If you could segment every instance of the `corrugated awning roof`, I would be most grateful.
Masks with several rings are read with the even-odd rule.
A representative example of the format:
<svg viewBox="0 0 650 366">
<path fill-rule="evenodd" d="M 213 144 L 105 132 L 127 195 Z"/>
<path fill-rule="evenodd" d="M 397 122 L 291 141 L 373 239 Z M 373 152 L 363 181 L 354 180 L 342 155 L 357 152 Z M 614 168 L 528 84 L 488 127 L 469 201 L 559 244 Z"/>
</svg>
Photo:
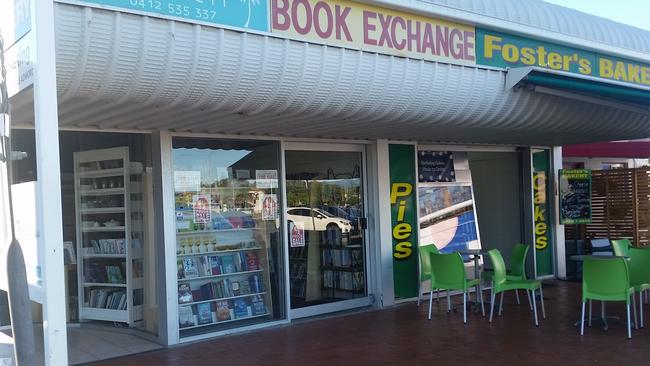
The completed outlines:
<svg viewBox="0 0 650 366">
<path fill-rule="evenodd" d="M 60 125 L 66 128 L 90 128 L 150 131 L 156 129 L 188 132 L 349 139 L 374 139 L 381 138 L 441 142 L 553 145 L 645 137 L 650 135 L 650 118 L 644 114 L 522 90 L 514 91 L 504 89 L 506 73 L 502 71 L 416 60 L 340 48 L 135 15 L 57 3 L 55 9 L 56 25 L 57 75 Z M 30 106 L 19 96 L 14 102 L 14 123 L 28 125 L 33 118 Z"/>
<path fill-rule="evenodd" d="M 554 32 L 561 34 L 635 51 L 646 53 L 650 55 L 650 31 L 645 30 L 565 7 L 538 0 L 418 0 L 422 2 L 439 5 L 470 12 Z M 646 9 L 632 9 L 628 10 L 648 13 L 650 9 L 650 3 Z"/>
</svg>

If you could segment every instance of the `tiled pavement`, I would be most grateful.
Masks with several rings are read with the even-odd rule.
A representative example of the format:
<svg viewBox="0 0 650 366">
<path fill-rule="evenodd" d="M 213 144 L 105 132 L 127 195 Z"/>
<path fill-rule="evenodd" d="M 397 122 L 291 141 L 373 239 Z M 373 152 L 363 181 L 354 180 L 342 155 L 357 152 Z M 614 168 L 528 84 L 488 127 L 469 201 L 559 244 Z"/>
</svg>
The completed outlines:
<svg viewBox="0 0 650 366">
<path fill-rule="evenodd" d="M 228 365 L 414 365 L 418 364 L 437 365 L 462 364 L 485 365 L 650 365 L 650 328 L 634 331 L 631 341 L 626 338 L 625 323 L 612 324 L 607 332 L 599 326 L 585 329 L 585 336 L 581 337 L 574 323 L 579 316 L 580 283 L 550 282 L 545 285 L 547 320 L 542 320 L 539 327 L 534 327 L 527 304 L 515 305 L 513 293 L 506 296 L 503 317 L 496 317 L 492 324 L 478 314 L 470 314 L 467 325 L 463 325 L 461 312 L 447 314 L 443 300 L 438 306 L 435 302 L 432 321 L 426 319 L 426 304 L 418 308 L 414 303 L 407 303 L 382 310 L 363 312 L 300 322 L 288 326 L 242 334 L 101 362 L 93 365 Z M 625 316 L 624 305 L 610 303 L 607 308 L 609 315 Z M 646 306 L 646 313 L 650 315 L 650 306 Z M 457 305 L 461 299 L 457 296 L 454 301 Z M 600 307 L 595 304 L 594 311 Z"/>
</svg>

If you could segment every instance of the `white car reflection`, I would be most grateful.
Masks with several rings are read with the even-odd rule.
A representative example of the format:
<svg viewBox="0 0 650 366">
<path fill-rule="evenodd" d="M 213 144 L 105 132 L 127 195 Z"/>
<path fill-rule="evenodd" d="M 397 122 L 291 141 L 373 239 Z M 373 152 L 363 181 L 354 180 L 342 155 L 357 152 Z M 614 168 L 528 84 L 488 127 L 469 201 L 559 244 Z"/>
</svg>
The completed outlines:
<svg viewBox="0 0 650 366">
<path fill-rule="evenodd" d="M 311 231 L 321 231 L 337 229 L 344 233 L 349 233 L 353 226 L 349 220 L 335 216 L 323 210 L 317 208 L 301 207 L 292 207 L 287 210 L 287 215 L 288 221 L 300 222 L 304 225 L 304 230 Z"/>
</svg>

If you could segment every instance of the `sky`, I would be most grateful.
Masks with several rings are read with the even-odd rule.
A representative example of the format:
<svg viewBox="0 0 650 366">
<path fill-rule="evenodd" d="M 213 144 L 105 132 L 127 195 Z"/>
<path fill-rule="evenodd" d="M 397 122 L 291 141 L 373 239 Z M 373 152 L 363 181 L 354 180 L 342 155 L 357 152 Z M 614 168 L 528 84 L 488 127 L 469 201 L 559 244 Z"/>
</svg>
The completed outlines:
<svg viewBox="0 0 650 366">
<path fill-rule="evenodd" d="M 650 0 L 544 0 L 544 1 L 603 17 L 650 31 Z"/>
</svg>

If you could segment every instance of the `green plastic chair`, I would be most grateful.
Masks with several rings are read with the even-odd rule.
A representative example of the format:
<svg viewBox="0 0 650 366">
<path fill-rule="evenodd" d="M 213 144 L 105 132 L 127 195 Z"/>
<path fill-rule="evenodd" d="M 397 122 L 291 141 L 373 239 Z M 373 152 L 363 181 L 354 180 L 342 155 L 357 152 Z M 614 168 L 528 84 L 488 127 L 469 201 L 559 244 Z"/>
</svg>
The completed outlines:
<svg viewBox="0 0 650 366">
<path fill-rule="evenodd" d="M 470 288 L 474 286 L 479 286 L 479 294 L 482 293 L 479 279 L 467 279 L 464 264 L 461 255 L 457 253 L 441 254 L 430 253 L 432 274 L 431 278 L 432 286 L 440 290 L 459 290 L 463 292 L 463 322 L 467 323 L 466 307 L 467 305 L 467 296 Z M 449 292 L 447 292 L 447 304 L 448 312 L 451 312 L 451 302 Z M 429 300 L 429 314 L 428 318 L 431 319 L 431 315 L 432 301 L 433 297 L 431 292 Z M 485 315 L 483 300 L 481 295 L 480 301 L 483 315 Z"/>
<path fill-rule="evenodd" d="M 491 305 L 489 321 L 492 322 L 495 299 L 498 293 L 502 293 L 506 291 L 520 289 L 530 292 L 530 297 L 532 300 L 535 326 L 539 326 L 538 321 L 535 291 L 539 289 L 541 301 L 543 319 L 545 319 L 545 310 L 543 298 L 543 291 L 541 281 L 537 280 L 529 280 L 525 279 L 509 280 L 507 279 L 505 263 L 499 249 L 493 249 L 487 252 L 493 264 L 494 273 L 492 280 Z M 499 307 L 499 316 L 501 315 L 503 306 L 503 297 L 502 295 Z"/>
<path fill-rule="evenodd" d="M 624 257 L 628 256 L 628 252 L 632 245 L 629 239 L 623 238 L 625 239 L 611 240 L 611 244 L 615 256 L 620 256 Z"/>
<path fill-rule="evenodd" d="M 626 302 L 627 312 L 628 338 L 631 338 L 630 302 L 633 306 L 636 319 L 636 303 L 629 299 L 634 296 L 635 289 L 630 285 L 630 275 L 628 265 L 625 258 L 614 258 L 587 256 L 584 261 L 583 270 L 582 304 L 580 336 L 584 335 L 584 328 L 585 306 L 587 300 L 610 301 L 622 301 Z"/>
<path fill-rule="evenodd" d="M 417 306 L 419 306 L 421 301 L 422 295 L 422 283 L 430 279 L 431 279 L 431 270 L 430 253 L 439 253 L 437 247 L 433 244 L 430 245 L 422 246 L 419 247 L 420 269 L 420 284 L 418 297 Z M 439 293 L 440 292 L 436 291 L 437 297 L 439 297 Z M 431 288 L 430 291 L 434 291 L 436 288 Z"/>
<path fill-rule="evenodd" d="M 629 260 L 628 264 L 630 279 L 630 284 L 639 295 L 639 304 L 640 326 L 644 328 L 643 296 L 643 292 L 650 289 L 650 249 L 633 248 L 629 248 L 628 254 Z"/>
<path fill-rule="evenodd" d="M 515 281 L 518 280 L 526 280 L 526 271 L 525 273 L 526 260 L 529 249 L 529 245 L 518 243 L 515 246 L 509 260 L 509 265 L 506 269 L 506 279 Z M 493 269 L 485 269 L 482 274 L 482 278 L 491 283 L 494 273 Z M 520 304 L 520 302 L 518 290 L 515 290 L 517 304 Z M 528 300 L 531 311 L 533 307 L 529 296 Z"/>
</svg>

